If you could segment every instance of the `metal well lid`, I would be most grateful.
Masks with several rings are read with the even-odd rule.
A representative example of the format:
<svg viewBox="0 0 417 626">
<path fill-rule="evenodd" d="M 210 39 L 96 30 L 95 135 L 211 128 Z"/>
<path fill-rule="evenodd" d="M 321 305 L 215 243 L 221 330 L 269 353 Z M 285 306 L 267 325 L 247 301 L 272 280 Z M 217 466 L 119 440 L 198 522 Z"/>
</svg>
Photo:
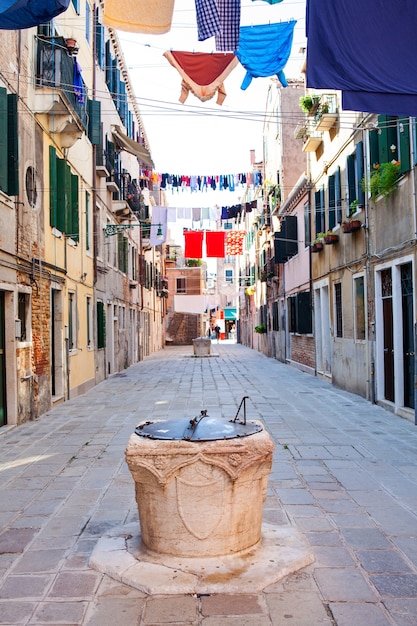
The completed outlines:
<svg viewBox="0 0 417 626">
<path fill-rule="evenodd" d="M 148 421 L 141 424 L 135 429 L 135 433 L 141 437 L 158 440 L 212 441 L 245 437 L 259 432 L 263 429 L 261 425 L 252 421 L 246 422 L 246 407 L 245 402 L 247 395 L 242 400 L 235 418 L 229 421 L 219 418 L 213 417 L 209 417 L 206 410 L 202 410 L 199 416 L 195 417 L 190 420 L 183 418 L 171 420 L 165 420 L 156 422 Z M 244 405 L 244 417 L 243 421 L 236 421 L 242 404 Z"/>
</svg>

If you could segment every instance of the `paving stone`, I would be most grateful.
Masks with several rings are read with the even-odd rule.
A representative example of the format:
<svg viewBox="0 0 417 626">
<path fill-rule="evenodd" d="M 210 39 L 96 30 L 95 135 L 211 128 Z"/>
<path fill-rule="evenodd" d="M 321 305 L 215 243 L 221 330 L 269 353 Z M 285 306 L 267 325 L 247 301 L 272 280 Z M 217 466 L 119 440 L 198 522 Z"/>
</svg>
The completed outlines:
<svg viewBox="0 0 417 626">
<path fill-rule="evenodd" d="M 72 625 L 77 626 L 83 624 L 83 617 L 87 607 L 86 602 L 76 601 L 70 601 L 66 602 L 44 602 L 40 603 L 33 616 L 30 623 L 34 625 L 37 624 L 47 624 L 53 626 L 63 625 L 68 626 Z"/>
<path fill-rule="evenodd" d="M 338 626 L 360 626 L 364 625 L 373 626 L 392 626 L 392 623 L 386 615 L 384 608 L 377 604 L 365 603 L 355 603 L 350 602 L 346 603 L 330 603 L 329 607 Z"/>
<path fill-rule="evenodd" d="M 201 599 L 201 611 L 203 616 L 224 615 L 244 615 L 262 613 L 264 612 L 259 603 L 259 596 L 247 594 L 243 595 L 223 594 L 214 594 L 216 595 L 202 596 Z"/>
<path fill-rule="evenodd" d="M 415 598 L 417 595 L 417 574 L 397 574 L 393 573 L 391 574 L 388 573 L 369 576 L 371 581 L 382 596 L 398 597 L 405 598 Z"/>
<path fill-rule="evenodd" d="M 35 603 L 25 602 L 20 602 L 0 601 L 0 624 L 4 624 L 10 626 L 17 626 L 21 624 L 26 624 L 35 607 Z"/>
<path fill-rule="evenodd" d="M 34 529 L 19 529 L 11 528 L 0 534 L 0 554 L 15 553 L 21 553 L 32 539 L 35 533 Z"/>
<path fill-rule="evenodd" d="M 99 582 L 99 575 L 94 572 L 78 572 L 76 573 L 70 572 L 59 573 L 49 594 L 49 597 L 54 598 L 58 597 L 63 598 L 89 598 L 94 594 Z"/>
<path fill-rule="evenodd" d="M 15 566 L 13 572 L 16 573 L 29 573 L 52 572 L 57 570 L 65 555 L 66 551 L 64 550 L 49 550 L 33 550 L 27 551 Z"/>
<path fill-rule="evenodd" d="M 416 626 L 417 606 L 417 598 L 402 598 L 400 599 L 384 598 L 383 603 L 395 621 L 395 626 Z"/>
<path fill-rule="evenodd" d="M 285 591 L 284 593 L 278 594 L 266 594 L 266 600 L 271 618 L 271 624 L 294 624 L 294 626 L 318 626 L 322 624 L 332 626 L 332 622 L 323 604 L 316 593 L 305 591 Z"/>
<path fill-rule="evenodd" d="M 375 528 L 342 528 L 341 532 L 345 540 L 351 547 L 358 548 L 387 548 L 391 547 L 389 542 L 382 532 Z"/>
<path fill-rule="evenodd" d="M 101 597 L 96 600 L 93 607 L 89 609 L 83 622 L 84 626 L 134 626 L 140 623 L 141 616 L 145 602 L 145 600 L 138 600 L 138 598 L 124 597 L 126 598 L 116 597 Z"/>
<path fill-rule="evenodd" d="M 311 546 L 334 546 L 341 547 L 341 541 L 338 534 L 335 530 L 334 532 L 310 532 L 306 533 L 306 537 L 309 542 Z"/>
<path fill-rule="evenodd" d="M 325 600 L 336 602 L 375 602 L 377 599 L 375 594 L 364 578 L 361 573 L 352 569 L 323 568 L 315 570 L 315 578 Z"/>
<path fill-rule="evenodd" d="M 365 570 L 372 573 L 381 572 L 410 572 L 411 569 L 398 552 L 391 550 L 361 550 L 357 552 L 357 556 Z"/>
<path fill-rule="evenodd" d="M 171 624 L 178 623 L 190 624 L 194 623 L 197 618 L 198 610 L 198 598 L 177 596 L 172 597 L 160 596 L 154 596 L 147 600 L 142 620 L 144 625 L 163 624 L 167 623 Z"/>
<path fill-rule="evenodd" d="M 314 554 L 316 559 L 315 564 L 318 567 L 351 567 L 355 565 L 355 562 L 350 552 L 346 548 L 340 547 L 314 546 Z"/>
<path fill-rule="evenodd" d="M 9 576 L 1 587 L 0 590 L 0 599 L 33 598 L 37 598 L 41 599 L 47 588 L 51 582 L 51 578 L 47 576 Z"/>
</svg>

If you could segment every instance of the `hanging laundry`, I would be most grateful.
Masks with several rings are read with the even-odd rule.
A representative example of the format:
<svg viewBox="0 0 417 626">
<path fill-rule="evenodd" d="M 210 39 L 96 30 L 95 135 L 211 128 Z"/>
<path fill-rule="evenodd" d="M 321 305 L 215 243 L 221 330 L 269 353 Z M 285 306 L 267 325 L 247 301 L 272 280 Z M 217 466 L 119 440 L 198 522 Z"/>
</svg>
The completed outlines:
<svg viewBox="0 0 417 626">
<path fill-rule="evenodd" d="M 74 93 L 78 103 L 84 103 L 84 87 L 81 74 L 81 68 L 77 61 L 74 59 L 73 77 L 73 81 Z"/>
<path fill-rule="evenodd" d="M 343 108 L 385 114 L 415 116 L 417 109 L 417 66 L 415 60 L 417 56 L 417 13 L 414 0 L 369 0 L 365 3 L 360 0 L 307 0 L 307 13 L 306 32 L 308 40 L 306 66 L 306 87 L 342 90 Z"/>
<path fill-rule="evenodd" d="M 223 82 L 238 63 L 237 58 L 231 53 L 215 53 L 211 54 L 195 52 L 171 51 L 166 51 L 164 55 L 172 66 L 176 68 L 182 77 L 181 94 L 179 100 L 182 104 L 185 102 L 190 91 L 203 102 L 213 98 L 217 91 L 217 104 L 221 105 L 226 97 L 226 93 L 224 87 Z"/>
<path fill-rule="evenodd" d="M 283 1 L 284 0 L 262 0 L 264 1 L 271 5 L 274 5 L 279 3 Z M 256 0 L 251 0 L 254 1 Z"/>
<path fill-rule="evenodd" d="M 118 30 L 148 34 L 163 34 L 168 32 L 171 28 L 172 18 L 174 7 L 174 0 L 104 0 L 104 11 L 102 21 L 104 25 Z"/>
<path fill-rule="evenodd" d="M 217 0 L 221 27 L 220 31 L 215 36 L 216 51 L 233 51 L 238 48 L 240 37 L 240 26 L 241 4 L 240 0 Z"/>
<path fill-rule="evenodd" d="M 215 43 L 217 51 L 228 51 L 232 52 L 237 49 L 239 41 L 240 29 L 241 0 L 195 0 L 197 28 L 198 32 L 198 40 L 203 41 L 215 35 Z"/>
<path fill-rule="evenodd" d="M 32 0 L 0 0 L 0 29 L 11 30 L 20 30 L 47 23 L 55 17 L 67 10 L 70 0 L 46 0 L 35 2 Z"/>
<path fill-rule="evenodd" d="M 184 253 L 184 258 L 194 258 L 198 259 L 202 258 L 202 251 L 203 237 L 204 233 L 201 231 L 184 231 L 185 244 Z"/>
<path fill-rule="evenodd" d="M 225 254 L 225 231 L 206 231 L 206 256 L 211 257 L 224 258 Z"/>
<path fill-rule="evenodd" d="M 231 231 L 227 233 L 226 240 L 226 256 L 234 256 L 243 254 L 243 245 L 246 234 L 246 231 Z"/>
<path fill-rule="evenodd" d="M 292 20 L 288 22 L 241 27 L 240 32 L 239 46 L 235 54 L 247 72 L 241 86 L 241 90 L 246 90 L 253 78 L 276 75 L 284 87 L 288 85 L 283 70 L 291 52 L 294 29 L 296 21 Z"/>
<path fill-rule="evenodd" d="M 221 27 L 219 12 L 216 0 L 195 0 L 196 16 L 198 36 L 198 41 L 203 41 L 214 36 L 214 35 L 220 31 Z"/>
<path fill-rule="evenodd" d="M 155 246 L 160 245 L 166 241 L 167 237 L 167 207 L 161 206 L 153 206 L 152 209 L 151 227 L 150 232 L 150 238 L 149 242 L 151 246 Z"/>
</svg>

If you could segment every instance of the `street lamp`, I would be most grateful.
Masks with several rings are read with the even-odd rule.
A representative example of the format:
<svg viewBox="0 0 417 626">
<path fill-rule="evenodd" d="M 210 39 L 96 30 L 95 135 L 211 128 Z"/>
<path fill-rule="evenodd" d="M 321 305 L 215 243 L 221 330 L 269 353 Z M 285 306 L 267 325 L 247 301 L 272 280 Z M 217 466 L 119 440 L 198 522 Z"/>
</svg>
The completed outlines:
<svg viewBox="0 0 417 626">
<path fill-rule="evenodd" d="M 153 226 L 157 227 L 156 239 L 163 241 L 164 237 L 161 223 L 155 224 L 151 224 L 142 220 L 137 223 L 121 224 L 107 224 L 104 229 L 106 238 L 137 227 L 142 227 L 146 225 L 149 229 Z"/>
</svg>

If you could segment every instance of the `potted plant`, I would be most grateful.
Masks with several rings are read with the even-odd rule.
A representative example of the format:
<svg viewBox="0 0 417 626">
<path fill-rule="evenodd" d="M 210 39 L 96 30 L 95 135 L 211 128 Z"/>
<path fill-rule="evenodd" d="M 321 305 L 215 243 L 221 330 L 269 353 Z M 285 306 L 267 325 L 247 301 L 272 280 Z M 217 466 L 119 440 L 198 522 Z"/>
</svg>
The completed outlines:
<svg viewBox="0 0 417 626">
<path fill-rule="evenodd" d="M 320 96 L 309 95 L 301 96 L 299 101 L 301 110 L 309 115 L 314 115 L 317 110 L 319 106 L 320 100 Z"/>
<path fill-rule="evenodd" d="M 362 222 L 359 220 L 348 220 L 348 221 L 342 223 L 343 232 L 346 233 L 351 233 L 355 231 L 360 229 L 362 226 Z"/>
<path fill-rule="evenodd" d="M 311 250 L 314 254 L 319 252 L 323 249 L 324 243 L 324 239 L 325 233 L 320 232 L 319 234 L 318 232 L 316 237 L 313 241 L 311 246 Z"/>
<path fill-rule="evenodd" d="M 362 205 L 360 204 L 358 199 L 354 199 L 350 204 L 350 215 L 352 215 L 362 209 Z"/>
<path fill-rule="evenodd" d="M 260 278 L 261 282 L 266 282 L 267 280 L 267 271 L 265 270 L 261 270 L 260 274 Z"/>
<path fill-rule="evenodd" d="M 371 172 L 369 179 L 363 178 L 361 182 L 362 188 L 365 191 L 369 192 L 373 200 L 379 195 L 386 197 L 390 195 L 396 189 L 398 180 L 401 174 L 399 161 L 392 161 L 390 162 L 378 164 L 374 166 L 374 171 Z"/>
<path fill-rule="evenodd" d="M 332 231 L 330 230 L 326 232 L 324 238 L 324 243 L 327 245 L 331 245 L 337 243 L 339 239 L 339 236 L 335 233 Z"/>
<path fill-rule="evenodd" d="M 263 334 L 267 332 L 267 329 L 265 324 L 262 324 L 255 326 L 254 331 L 259 334 Z"/>
</svg>

